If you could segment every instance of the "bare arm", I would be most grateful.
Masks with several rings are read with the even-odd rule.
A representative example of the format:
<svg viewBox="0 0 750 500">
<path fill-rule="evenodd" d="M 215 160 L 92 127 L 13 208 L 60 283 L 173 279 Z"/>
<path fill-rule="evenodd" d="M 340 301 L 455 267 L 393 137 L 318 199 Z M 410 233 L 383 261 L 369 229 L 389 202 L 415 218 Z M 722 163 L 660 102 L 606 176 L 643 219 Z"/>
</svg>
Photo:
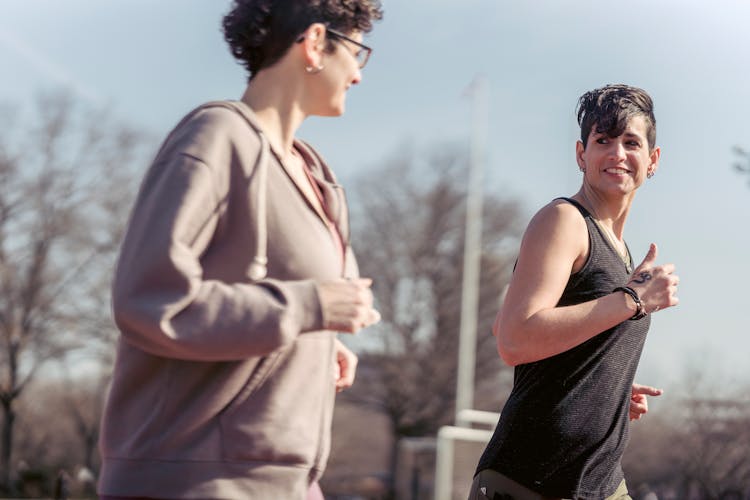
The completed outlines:
<svg viewBox="0 0 750 500">
<path fill-rule="evenodd" d="M 524 236 L 515 270 L 501 311 L 495 324 L 498 350 L 502 358 L 510 365 L 514 365 L 536 361 L 564 352 L 631 317 L 637 308 L 623 293 L 612 294 L 598 299 L 575 305 L 562 307 L 556 307 L 571 273 L 581 268 L 588 254 L 588 234 L 585 222 L 576 208 L 564 202 L 553 202 L 538 212 L 530 223 Z"/>
<path fill-rule="evenodd" d="M 538 212 L 529 225 L 523 239 L 516 268 L 501 310 L 492 329 L 497 341 L 498 352 L 507 363 L 513 366 L 540 360 L 566 351 L 632 317 L 639 307 L 629 295 L 619 291 L 594 300 L 570 306 L 557 307 L 570 275 L 580 269 L 588 256 L 588 232 L 585 223 L 575 207 L 563 202 L 553 202 Z M 676 293 L 679 278 L 674 274 L 674 264 L 656 266 L 657 247 L 652 243 L 647 255 L 635 271 L 628 284 L 639 297 L 647 314 L 679 304 Z"/>
</svg>

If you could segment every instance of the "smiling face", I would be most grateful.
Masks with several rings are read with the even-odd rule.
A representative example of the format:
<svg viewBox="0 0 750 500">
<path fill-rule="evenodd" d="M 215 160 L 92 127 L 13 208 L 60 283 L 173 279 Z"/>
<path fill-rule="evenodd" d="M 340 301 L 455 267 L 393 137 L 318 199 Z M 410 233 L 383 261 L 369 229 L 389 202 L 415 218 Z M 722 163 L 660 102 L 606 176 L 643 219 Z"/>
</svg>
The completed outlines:
<svg viewBox="0 0 750 500">
<path fill-rule="evenodd" d="M 602 132 L 597 132 L 597 126 L 592 128 L 585 145 L 578 140 L 576 147 L 576 154 L 578 165 L 584 172 L 584 181 L 601 194 L 630 194 L 644 182 L 648 175 L 656 172 L 660 153 L 659 148 L 650 149 L 648 141 L 648 127 L 646 119 L 639 114 L 628 119 L 627 124 L 622 133 L 614 138 Z"/>
</svg>

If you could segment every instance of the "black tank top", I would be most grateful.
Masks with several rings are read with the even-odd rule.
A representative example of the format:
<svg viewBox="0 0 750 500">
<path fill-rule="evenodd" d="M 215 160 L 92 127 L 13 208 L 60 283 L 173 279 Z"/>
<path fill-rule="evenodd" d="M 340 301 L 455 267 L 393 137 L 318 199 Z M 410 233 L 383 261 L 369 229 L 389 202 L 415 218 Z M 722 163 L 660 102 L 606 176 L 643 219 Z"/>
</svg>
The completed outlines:
<svg viewBox="0 0 750 500">
<path fill-rule="evenodd" d="M 650 315 L 640 320 L 627 320 L 567 351 L 539 361 L 516 366 L 512 391 L 503 409 L 493 436 L 480 459 L 477 471 L 493 469 L 546 496 L 579 499 L 602 499 L 613 493 L 623 478 L 620 461 L 627 443 L 631 388 L 650 322 Z M 586 221 L 589 237 L 589 256 L 581 271 L 571 275 L 558 305 L 563 306 L 586 302 L 610 294 L 615 287 L 626 285 L 630 277 L 625 265 L 587 211 L 573 199 L 561 198 L 577 207 Z"/>
</svg>

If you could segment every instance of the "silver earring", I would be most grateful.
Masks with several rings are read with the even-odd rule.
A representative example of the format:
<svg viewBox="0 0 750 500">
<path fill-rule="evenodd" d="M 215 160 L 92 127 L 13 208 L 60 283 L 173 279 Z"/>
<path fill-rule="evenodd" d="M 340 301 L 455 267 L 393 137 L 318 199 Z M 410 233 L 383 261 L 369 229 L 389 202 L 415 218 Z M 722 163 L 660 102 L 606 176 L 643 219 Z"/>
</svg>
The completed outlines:
<svg viewBox="0 0 750 500">
<path fill-rule="evenodd" d="M 308 65 L 305 67 L 305 71 L 309 74 L 315 74 L 323 70 L 324 66 L 321 64 L 316 67 L 310 66 L 312 65 Z"/>
<path fill-rule="evenodd" d="M 585 167 L 579 166 L 579 170 L 583 173 L 587 172 L 586 171 Z"/>
<path fill-rule="evenodd" d="M 654 172 L 652 170 L 651 172 L 647 172 L 647 178 L 650 179 L 654 176 Z"/>
</svg>

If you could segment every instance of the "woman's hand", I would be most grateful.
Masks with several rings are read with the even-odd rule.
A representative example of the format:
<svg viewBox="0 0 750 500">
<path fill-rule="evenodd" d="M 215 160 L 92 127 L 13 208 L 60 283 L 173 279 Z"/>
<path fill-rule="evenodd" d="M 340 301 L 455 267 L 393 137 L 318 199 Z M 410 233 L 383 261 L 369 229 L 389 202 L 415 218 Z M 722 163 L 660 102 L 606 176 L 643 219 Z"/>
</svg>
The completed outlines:
<svg viewBox="0 0 750 500">
<path fill-rule="evenodd" d="M 648 412 L 648 405 L 647 396 L 660 396 L 663 392 L 663 390 L 648 386 L 633 383 L 632 387 L 629 412 L 630 420 L 638 420 L 645 414 Z"/>
<path fill-rule="evenodd" d="M 679 300 L 676 295 L 679 277 L 674 274 L 675 266 L 671 264 L 656 266 L 654 264 L 657 254 L 657 245 L 652 243 L 646 256 L 643 261 L 635 270 L 628 284 L 638 295 L 647 313 L 652 313 L 678 304 Z"/>
<path fill-rule="evenodd" d="M 355 333 L 361 329 L 376 323 L 380 320 L 380 314 L 373 307 L 373 297 L 370 288 L 372 280 L 368 278 L 359 278 L 355 279 L 342 279 L 327 281 L 318 284 L 318 289 L 324 324 L 325 329 L 349 333 Z"/>
<path fill-rule="evenodd" d="M 333 367 L 335 384 L 338 393 L 352 386 L 355 377 L 358 357 L 343 344 L 339 339 L 335 339 L 335 358 Z"/>
</svg>

